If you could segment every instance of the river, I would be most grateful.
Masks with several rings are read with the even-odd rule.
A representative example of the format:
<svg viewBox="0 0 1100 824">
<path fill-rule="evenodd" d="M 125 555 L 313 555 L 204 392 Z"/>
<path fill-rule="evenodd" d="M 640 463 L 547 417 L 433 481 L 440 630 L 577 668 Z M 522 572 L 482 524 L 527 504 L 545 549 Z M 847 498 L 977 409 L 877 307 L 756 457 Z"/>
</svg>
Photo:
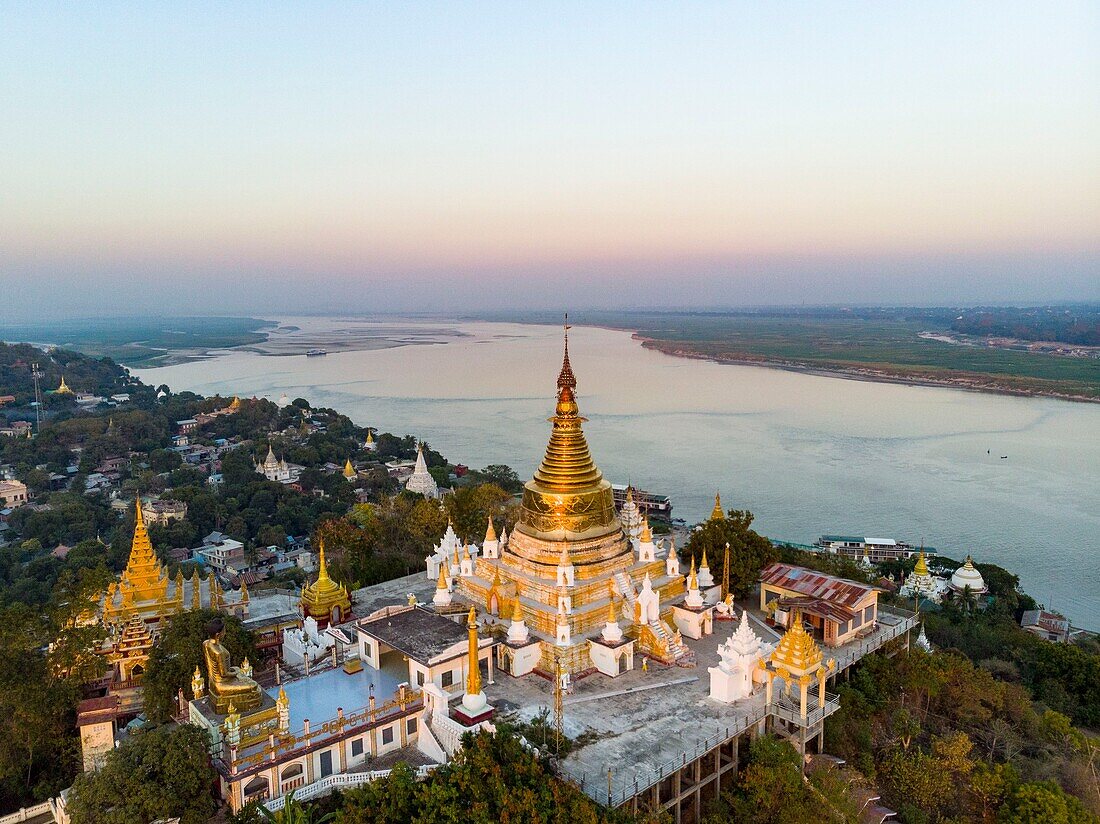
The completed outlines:
<svg viewBox="0 0 1100 824">
<path fill-rule="evenodd" d="M 677 358 L 644 349 L 625 332 L 579 326 L 569 333 L 579 401 L 593 455 L 607 478 L 671 496 L 675 515 L 692 523 L 708 515 L 716 488 L 726 506 L 752 510 L 762 534 L 808 544 L 824 532 L 896 538 L 933 545 L 947 556 L 1000 564 L 1020 575 L 1023 587 L 1044 605 L 1063 611 L 1078 625 L 1100 629 L 1100 405 L 980 394 L 960 390 L 857 381 L 771 369 Z M 297 398 L 344 412 L 359 424 L 422 437 L 451 460 L 476 467 L 505 462 L 529 478 L 545 448 L 561 356 L 561 328 L 500 323 L 378 322 L 332 318 L 280 318 L 283 328 L 268 351 L 228 350 L 202 360 L 134 372 L 145 382 L 208 394 Z M 345 350 L 310 358 L 294 353 L 326 342 Z"/>
</svg>

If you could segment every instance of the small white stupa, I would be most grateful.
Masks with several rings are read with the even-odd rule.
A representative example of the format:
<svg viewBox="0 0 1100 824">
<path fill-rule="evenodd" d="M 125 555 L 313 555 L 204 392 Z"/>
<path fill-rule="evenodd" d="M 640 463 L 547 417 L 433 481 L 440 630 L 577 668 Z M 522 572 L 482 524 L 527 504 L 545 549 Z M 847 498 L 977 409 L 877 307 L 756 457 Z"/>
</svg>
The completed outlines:
<svg viewBox="0 0 1100 824">
<path fill-rule="evenodd" d="M 448 585 L 448 581 L 445 572 L 445 565 L 438 565 L 438 576 L 436 589 L 433 598 L 433 604 L 437 606 L 446 606 L 450 604 L 452 600 L 452 596 Z"/>
<path fill-rule="evenodd" d="M 633 542 L 641 534 L 642 524 L 642 517 L 639 509 L 634 500 L 632 487 L 627 487 L 626 499 L 620 511 L 620 520 L 627 538 Z"/>
<path fill-rule="evenodd" d="M 758 663 L 772 651 L 773 645 L 764 643 L 749 625 L 747 611 L 743 611 L 737 630 L 717 649 L 721 659 L 718 665 L 708 669 L 711 677 L 710 696 L 714 700 L 729 703 L 747 698 L 753 693 L 753 678 L 758 668 Z"/>
<path fill-rule="evenodd" d="M 424 457 L 422 444 L 419 444 L 417 452 L 417 456 L 413 474 L 409 478 L 405 486 L 406 490 L 415 493 L 420 494 L 429 499 L 439 498 L 439 491 L 436 482 L 429 472 Z"/>
<path fill-rule="evenodd" d="M 666 575 L 670 577 L 678 577 L 680 574 L 680 567 L 675 545 L 675 539 L 671 537 L 669 549 L 666 559 Z"/>
<path fill-rule="evenodd" d="M 509 627 L 507 633 L 507 641 L 514 644 L 526 644 L 529 638 L 529 632 L 526 626 L 521 601 L 520 593 L 517 588 L 516 595 L 513 604 L 513 610 Z"/>
<path fill-rule="evenodd" d="M 705 549 L 704 548 L 698 572 L 698 580 L 699 586 L 703 591 L 714 586 L 714 580 L 710 570 Z"/>
<path fill-rule="evenodd" d="M 699 583 L 695 567 L 694 559 L 692 559 L 690 570 L 686 580 L 686 586 L 687 594 L 685 600 L 685 605 L 694 608 L 700 608 L 704 606 L 703 598 L 699 587 Z"/>
<path fill-rule="evenodd" d="M 609 600 L 607 619 L 605 626 L 601 634 L 603 641 L 610 644 L 617 644 L 622 640 L 623 636 L 622 630 L 618 622 L 619 614 L 616 608 L 613 588 L 609 582 L 608 590 Z"/>
<path fill-rule="evenodd" d="M 482 549 L 482 557 L 488 559 L 497 559 L 499 556 L 500 543 L 496 534 L 491 513 L 488 518 L 488 523 Z"/>
<path fill-rule="evenodd" d="M 656 547 L 653 540 L 653 536 L 647 518 L 643 517 L 642 528 L 641 532 L 636 542 L 639 563 L 650 563 L 656 561 Z"/>
</svg>

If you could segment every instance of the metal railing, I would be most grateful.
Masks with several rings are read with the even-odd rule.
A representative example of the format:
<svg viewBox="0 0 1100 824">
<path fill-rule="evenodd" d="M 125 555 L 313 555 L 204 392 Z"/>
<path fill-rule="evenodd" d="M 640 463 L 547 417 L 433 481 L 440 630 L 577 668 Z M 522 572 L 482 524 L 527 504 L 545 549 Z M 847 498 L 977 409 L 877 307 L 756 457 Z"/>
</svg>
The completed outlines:
<svg viewBox="0 0 1100 824">
<path fill-rule="evenodd" d="M 327 794 L 336 789 L 349 789 L 389 776 L 392 770 L 382 770 L 344 773 L 329 775 L 294 791 L 294 800 L 303 801 L 313 799 Z M 288 794 L 264 801 L 264 805 L 270 812 L 277 812 L 285 807 Z M 428 776 L 438 765 L 425 765 L 417 769 L 416 778 L 422 779 Z"/>
<path fill-rule="evenodd" d="M 826 698 L 824 706 L 819 706 L 817 698 L 813 696 L 808 697 L 807 715 L 802 717 L 799 706 L 788 700 L 773 701 L 768 707 L 769 714 L 803 727 L 811 727 L 822 721 L 840 707 L 839 695 L 826 692 Z"/>
<path fill-rule="evenodd" d="M 612 770 L 609 783 L 607 773 L 594 775 L 567 773 L 568 777 L 580 786 L 584 792 L 599 803 L 612 807 L 618 807 L 637 795 L 649 789 L 680 769 L 719 746 L 739 736 L 766 717 L 768 709 L 760 707 L 730 726 L 725 726 L 713 735 L 696 741 L 689 750 L 684 750 L 678 757 L 670 759 L 652 768 L 616 775 Z"/>
</svg>

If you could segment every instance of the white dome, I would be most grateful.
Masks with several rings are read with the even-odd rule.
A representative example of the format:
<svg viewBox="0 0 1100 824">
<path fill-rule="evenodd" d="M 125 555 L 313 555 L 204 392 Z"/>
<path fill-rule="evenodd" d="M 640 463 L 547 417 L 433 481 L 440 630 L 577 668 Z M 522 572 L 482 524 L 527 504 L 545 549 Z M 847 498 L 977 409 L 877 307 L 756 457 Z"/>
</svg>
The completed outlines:
<svg viewBox="0 0 1100 824">
<path fill-rule="evenodd" d="M 277 402 L 277 406 L 280 408 L 284 408 L 290 405 L 290 402 L 287 395 L 283 393 Z"/>
<path fill-rule="evenodd" d="M 959 593 L 968 587 L 971 593 L 976 594 L 986 593 L 986 587 L 983 578 L 973 565 L 971 558 L 968 556 L 965 563 L 954 572 L 951 579 L 951 587 Z"/>
</svg>

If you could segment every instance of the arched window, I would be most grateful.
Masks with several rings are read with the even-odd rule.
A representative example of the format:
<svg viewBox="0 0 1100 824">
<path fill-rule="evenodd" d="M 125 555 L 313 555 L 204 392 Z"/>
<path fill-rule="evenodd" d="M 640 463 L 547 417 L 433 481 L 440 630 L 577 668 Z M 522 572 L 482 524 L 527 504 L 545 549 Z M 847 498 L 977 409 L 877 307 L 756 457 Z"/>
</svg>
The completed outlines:
<svg viewBox="0 0 1100 824">
<path fill-rule="evenodd" d="M 261 776 L 256 776 L 247 783 L 243 789 L 243 794 L 246 801 L 261 799 L 268 797 L 268 783 L 267 779 Z"/>
</svg>

